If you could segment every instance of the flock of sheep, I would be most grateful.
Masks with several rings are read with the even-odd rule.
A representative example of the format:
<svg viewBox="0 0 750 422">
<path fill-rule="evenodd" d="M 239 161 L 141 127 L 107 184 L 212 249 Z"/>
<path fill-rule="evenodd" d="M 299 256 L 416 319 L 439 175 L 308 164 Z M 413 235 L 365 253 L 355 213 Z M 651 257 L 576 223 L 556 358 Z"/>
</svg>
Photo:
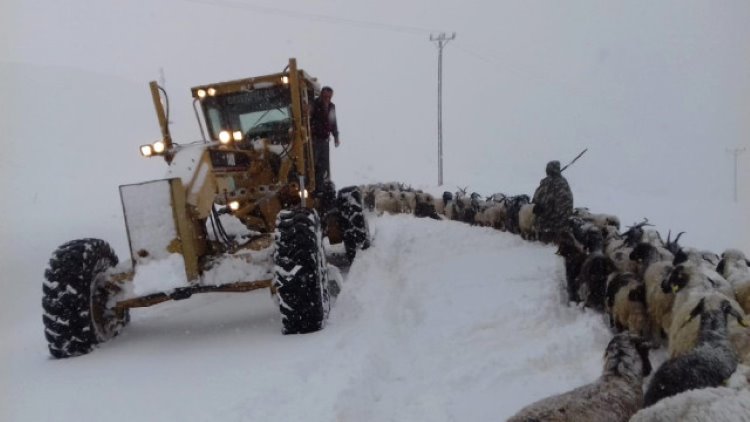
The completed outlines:
<svg viewBox="0 0 750 422">
<path fill-rule="evenodd" d="M 740 250 L 728 249 L 721 254 L 678 245 L 680 235 L 666 240 L 645 221 L 620 232 L 620 220 L 614 215 L 590 213 L 586 208 L 575 208 L 568 229 L 557 241 L 558 253 L 565 261 L 567 289 L 569 300 L 606 313 L 616 333 L 605 351 L 603 373 L 597 381 L 568 392 L 547 398 L 525 407 L 508 421 L 519 421 L 750 421 L 750 331 L 746 315 L 750 313 L 750 262 Z M 461 190 L 454 194 L 447 192 L 441 198 L 394 183 L 361 186 L 367 208 L 379 214 L 411 213 L 420 217 L 455 220 L 491 227 L 521 235 L 525 239 L 536 239 L 533 208 L 527 195 L 510 196 L 495 194 L 487 198 Z M 654 373 L 644 391 L 644 380 L 651 372 L 649 349 L 667 346 L 668 358 Z M 734 373 L 739 382 L 726 383 Z M 721 406 L 722 399 L 732 404 Z"/>
</svg>

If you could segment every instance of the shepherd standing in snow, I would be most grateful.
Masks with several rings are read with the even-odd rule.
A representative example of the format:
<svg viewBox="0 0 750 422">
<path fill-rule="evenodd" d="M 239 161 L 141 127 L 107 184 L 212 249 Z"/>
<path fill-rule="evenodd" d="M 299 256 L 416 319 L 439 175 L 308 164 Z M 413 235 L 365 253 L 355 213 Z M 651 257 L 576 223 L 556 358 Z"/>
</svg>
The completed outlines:
<svg viewBox="0 0 750 422">
<path fill-rule="evenodd" d="M 321 89 L 319 97 L 313 101 L 311 110 L 310 121 L 315 166 L 316 190 L 322 189 L 323 183 L 330 180 L 329 141 L 331 133 L 333 135 L 335 147 L 338 147 L 340 143 L 336 119 L 335 104 L 331 102 L 334 90 L 330 87 L 326 86 Z"/>
<path fill-rule="evenodd" d="M 533 198 L 535 219 L 540 240 L 546 243 L 557 241 L 559 234 L 567 228 L 568 219 L 573 213 L 573 197 L 572 192 L 567 181 L 562 175 L 559 161 L 551 161 L 547 163 L 546 170 L 547 177 L 541 180 L 539 187 L 535 191 Z"/>
</svg>

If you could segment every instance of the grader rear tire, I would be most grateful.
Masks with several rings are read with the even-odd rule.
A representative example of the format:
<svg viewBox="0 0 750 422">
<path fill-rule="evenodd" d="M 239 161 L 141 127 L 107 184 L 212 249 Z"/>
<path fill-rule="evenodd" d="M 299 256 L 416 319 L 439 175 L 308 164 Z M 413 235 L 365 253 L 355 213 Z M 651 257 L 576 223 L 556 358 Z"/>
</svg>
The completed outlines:
<svg viewBox="0 0 750 422">
<path fill-rule="evenodd" d="M 344 188 L 338 192 L 338 206 L 343 229 L 343 240 L 346 252 L 347 259 L 352 262 L 356 255 L 358 249 L 366 249 L 370 246 L 369 229 L 363 209 L 363 199 L 359 188 L 355 186 Z"/>
<path fill-rule="evenodd" d="M 274 267 L 273 287 L 276 293 L 282 317 L 284 334 L 301 334 L 317 331 L 323 328 L 330 308 L 330 302 L 328 288 L 328 271 L 326 257 L 323 248 L 321 224 L 317 211 L 302 208 L 291 210 L 283 210 L 278 214 L 274 236 L 276 249 L 273 255 Z"/>
<path fill-rule="evenodd" d="M 119 315 L 106 306 L 112 293 L 108 287 L 106 274 L 108 269 L 117 265 L 118 259 L 111 247 L 103 240 L 89 238 L 71 241 L 59 247 L 54 253 L 45 272 L 42 303 L 44 312 L 43 321 L 50 354 L 55 358 L 66 358 L 90 353 L 96 345 L 116 336 L 129 320 L 129 315 L 127 311 Z"/>
</svg>

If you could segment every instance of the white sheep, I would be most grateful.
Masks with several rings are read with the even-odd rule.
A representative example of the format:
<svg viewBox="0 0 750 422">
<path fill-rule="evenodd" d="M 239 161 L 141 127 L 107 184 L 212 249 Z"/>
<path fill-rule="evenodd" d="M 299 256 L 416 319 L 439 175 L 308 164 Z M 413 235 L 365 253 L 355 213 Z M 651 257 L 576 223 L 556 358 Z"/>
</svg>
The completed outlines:
<svg viewBox="0 0 750 422">
<path fill-rule="evenodd" d="M 607 284 L 607 295 L 606 308 L 611 318 L 612 323 L 618 331 L 626 330 L 633 334 L 635 334 L 645 338 L 650 333 L 649 323 L 645 299 L 645 286 L 642 280 L 639 280 L 633 273 L 612 273 L 608 279 Z"/>
<path fill-rule="evenodd" d="M 736 302 L 720 292 L 712 291 L 702 291 L 698 290 L 688 294 L 687 299 L 677 304 L 679 293 L 676 297 L 676 305 L 673 309 L 673 320 L 669 332 L 668 352 L 670 357 L 684 355 L 694 348 L 698 341 L 700 325 L 700 321 L 696 319 L 690 319 L 691 311 L 703 300 L 705 309 L 718 309 L 723 302 L 728 302 L 737 314 L 744 317 L 744 313 Z M 737 350 L 732 340 L 742 340 L 739 336 L 746 330 L 737 321 L 731 320 L 728 323 L 729 337 L 734 349 Z"/>
<path fill-rule="evenodd" d="M 664 292 L 662 288 L 662 282 L 669 277 L 669 275 L 673 268 L 670 262 L 664 261 L 654 263 L 647 267 L 643 277 L 644 283 L 646 290 L 646 301 L 651 333 L 648 338 L 656 345 L 660 345 L 662 336 L 667 337 L 672 321 L 672 311 L 674 299 L 674 294 L 670 292 Z"/>
<path fill-rule="evenodd" d="M 667 249 L 644 242 L 637 245 L 628 256 L 638 269 L 640 277 L 644 283 L 646 295 L 645 299 L 649 318 L 649 339 L 657 345 L 661 343 L 661 337 L 667 335 L 672 321 L 672 307 L 674 298 L 673 293 L 662 291 L 662 284 L 672 269 L 672 254 Z"/>
<path fill-rule="evenodd" d="M 375 194 L 374 205 L 377 215 L 383 215 L 383 213 L 395 214 L 400 213 L 401 209 L 401 203 L 396 195 L 393 191 L 387 190 L 376 190 Z"/>
<path fill-rule="evenodd" d="M 543 399 L 525 407 L 507 421 L 512 422 L 543 421 L 548 422 L 621 422 L 625 422 L 643 406 L 643 377 L 650 373 L 651 367 L 648 355 L 648 345 L 639 338 L 626 333 L 619 333 L 610 341 L 605 352 L 603 373 L 598 380 L 568 392 Z"/>
<path fill-rule="evenodd" d="M 534 210 L 535 204 L 530 203 L 522 205 L 519 211 L 519 233 L 522 238 L 526 240 L 536 240 L 537 238 Z"/>
<path fill-rule="evenodd" d="M 401 208 L 400 212 L 408 214 L 412 214 L 416 208 L 416 196 L 415 192 L 411 191 L 402 191 L 397 194 L 399 200 L 401 204 Z"/>
<path fill-rule="evenodd" d="M 662 400 L 650 407 L 640 410 L 629 421 L 631 422 L 750 422 L 750 389 L 736 389 L 723 387 L 690 390 Z"/>
<path fill-rule="evenodd" d="M 505 202 L 501 202 L 499 203 L 490 203 L 482 212 L 483 215 L 482 218 L 486 226 L 489 226 L 499 230 L 505 230 L 505 224 L 507 216 L 507 211 Z"/>
<path fill-rule="evenodd" d="M 731 284 L 738 302 L 742 308 L 746 313 L 750 313 L 750 267 L 748 261 L 743 252 L 736 249 L 728 249 L 722 253 L 722 257 L 717 267 L 717 271 Z"/>
<path fill-rule="evenodd" d="M 675 267 L 667 280 L 663 284 L 663 290 L 672 289 L 675 293 L 672 314 L 672 322 L 668 331 L 669 339 L 669 356 L 674 357 L 685 354 L 694 348 L 698 339 L 700 323 L 690 316 L 699 302 L 708 310 L 717 308 L 725 302 L 729 303 L 735 313 L 744 316 L 742 309 L 734 299 L 731 289 L 727 292 L 706 276 L 700 267 L 690 262 L 685 262 Z M 729 326 L 730 340 L 740 355 L 744 357 L 746 348 L 743 344 L 750 343 L 743 328 L 736 321 L 730 321 Z"/>
</svg>

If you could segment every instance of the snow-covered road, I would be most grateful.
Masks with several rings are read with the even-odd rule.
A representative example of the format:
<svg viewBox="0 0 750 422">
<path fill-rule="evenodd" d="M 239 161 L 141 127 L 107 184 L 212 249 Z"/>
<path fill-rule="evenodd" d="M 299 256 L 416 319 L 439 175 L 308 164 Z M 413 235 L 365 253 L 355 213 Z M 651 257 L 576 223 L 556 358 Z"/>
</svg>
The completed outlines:
<svg viewBox="0 0 750 422">
<path fill-rule="evenodd" d="M 563 263 L 551 247 L 523 241 L 514 235 L 454 222 L 423 220 L 403 215 L 371 218 L 374 246 L 359 255 L 349 270 L 347 279 L 325 330 L 310 335 L 282 336 L 279 312 L 266 291 L 243 294 L 208 294 L 132 312 L 132 322 L 122 335 L 86 356 L 63 360 L 49 359 L 42 333 L 40 308 L 30 309 L 17 324 L 2 324 L 3 336 L 16 341 L 5 345 L 0 419 L 17 421 L 58 420 L 100 420 L 283 421 L 300 420 L 329 421 L 502 420 L 533 400 L 583 384 L 597 377 L 609 332 L 601 315 L 567 306 L 562 300 Z"/>
</svg>

